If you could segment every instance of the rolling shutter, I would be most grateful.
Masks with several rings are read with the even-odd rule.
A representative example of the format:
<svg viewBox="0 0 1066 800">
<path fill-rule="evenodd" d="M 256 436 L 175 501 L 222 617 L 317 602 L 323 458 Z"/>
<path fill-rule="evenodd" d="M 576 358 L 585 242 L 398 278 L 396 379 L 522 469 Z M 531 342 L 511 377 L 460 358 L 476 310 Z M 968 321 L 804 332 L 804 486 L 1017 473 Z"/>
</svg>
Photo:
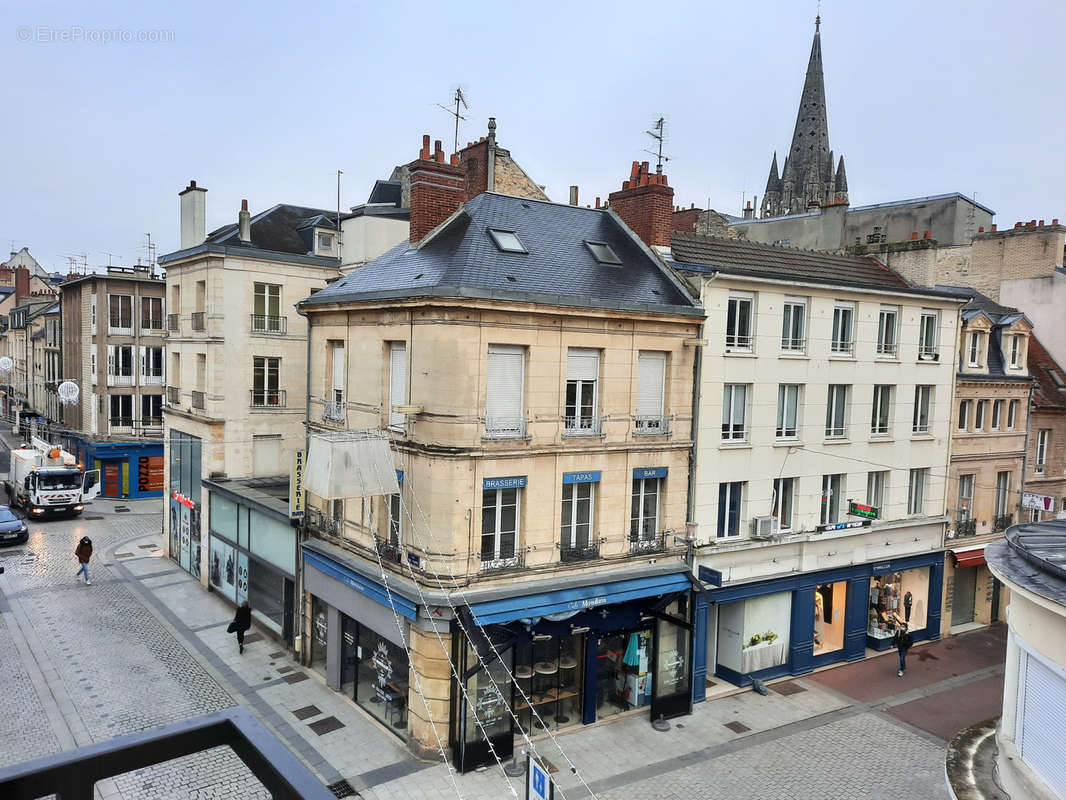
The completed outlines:
<svg viewBox="0 0 1066 800">
<path fill-rule="evenodd" d="M 345 348 L 343 343 L 338 343 L 333 346 L 332 354 L 333 389 L 343 391 L 345 384 Z"/>
<path fill-rule="evenodd" d="M 597 381 L 599 372 L 599 349 L 571 348 L 568 351 L 567 380 Z"/>
<path fill-rule="evenodd" d="M 491 427 L 514 425 L 523 418 L 524 347 L 490 345 L 488 352 L 488 362 L 486 400 L 486 415 L 487 425 Z"/>
<path fill-rule="evenodd" d="M 665 369 L 665 353 L 647 352 L 640 352 L 638 358 L 638 377 L 636 415 L 642 417 L 662 417 Z"/>
<path fill-rule="evenodd" d="M 1062 756 L 1062 739 L 1063 721 L 1066 717 L 1066 678 L 1055 672 L 1030 653 L 1024 651 L 1020 692 L 1024 697 L 1021 718 L 1022 730 L 1017 738 L 1020 745 L 1022 759 L 1036 772 L 1040 775 L 1057 796 L 1066 797 L 1066 761 Z"/>
<path fill-rule="evenodd" d="M 406 404 L 406 390 L 407 386 L 406 371 L 406 342 L 392 342 L 390 349 L 390 391 L 389 424 L 393 426 L 403 426 L 405 422 L 405 415 L 392 411 L 394 406 Z"/>
</svg>

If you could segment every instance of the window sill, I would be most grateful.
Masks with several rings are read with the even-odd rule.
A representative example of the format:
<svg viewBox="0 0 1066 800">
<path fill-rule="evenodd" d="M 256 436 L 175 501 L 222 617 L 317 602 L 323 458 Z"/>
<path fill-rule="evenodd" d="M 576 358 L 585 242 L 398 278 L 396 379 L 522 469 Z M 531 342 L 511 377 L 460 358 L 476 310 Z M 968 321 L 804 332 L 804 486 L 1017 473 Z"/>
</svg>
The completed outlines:
<svg viewBox="0 0 1066 800">
<path fill-rule="evenodd" d="M 753 350 L 730 350 L 726 349 L 723 354 L 725 357 L 744 358 L 755 358 L 756 356 Z"/>
<path fill-rule="evenodd" d="M 481 440 L 484 443 L 505 442 L 528 442 L 532 440 L 532 436 L 528 434 L 523 435 L 519 434 L 511 435 L 493 434 L 495 435 L 482 435 Z"/>
<path fill-rule="evenodd" d="M 824 440 L 824 444 L 828 445 L 845 444 L 850 444 L 851 442 L 847 435 L 842 437 L 826 437 Z"/>
<path fill-rule="evenodd" d="M 848 361 L 855 361 L 857 357 L 853 354 L 847 353 L 831 353 L 828 358 L 832 361 L 833 360 Z"/>
<path fill-rule="evenodd" d="M 719 446 L 720 449 L 749 449 L 753 446 L 750 442 L 745 440 L 746 441 L 722 441 Z"/>
<path fill-rule="evenodd" d="M 800 447 L 804 444 L 799 438 L 775 438 L 772 446 L 777 447 Z"/>
<path fill-rule="evenodd" d="M 923 432 L 912 432 L 911 440 L 918 441 L 928 441 L 933 440 L 937 437 L 927 431 Z"/>
<path fill-rule="evenodd" d="M 672 432 L 670 429 L 664 429 L 662 430 L 633 430 L 633 437 L 669 437 Z"/>
<path fill-rule="evenodd" d="M 870 434 L 868 441 L 872 443 L 885 442 L 894 442 L 895 438 L 890 434 L 886 433 L 887 434 Z"/>
<path fill-rule="evenodd" d="M 782 350 L 778 356 L 781 358 L 796 360 L 809 360 L 810 356 L 806 351 L 794 351 Z"/>
</svg>

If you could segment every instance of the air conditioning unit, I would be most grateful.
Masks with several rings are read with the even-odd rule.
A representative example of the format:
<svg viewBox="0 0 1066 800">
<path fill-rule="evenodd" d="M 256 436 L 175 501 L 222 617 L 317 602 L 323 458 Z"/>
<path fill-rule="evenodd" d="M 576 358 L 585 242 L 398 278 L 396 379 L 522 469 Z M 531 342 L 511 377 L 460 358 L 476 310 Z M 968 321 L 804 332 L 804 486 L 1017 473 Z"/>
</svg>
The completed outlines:
<svg viewBox="0 0 1066 800">
<path fill-rule="evenodd" d="M 751 538 L 755 539 L 766 540 L 772 539 L 778 532 L 778 518 L 771 516 L 756 517 L 751 520 Z"/>
</svg>

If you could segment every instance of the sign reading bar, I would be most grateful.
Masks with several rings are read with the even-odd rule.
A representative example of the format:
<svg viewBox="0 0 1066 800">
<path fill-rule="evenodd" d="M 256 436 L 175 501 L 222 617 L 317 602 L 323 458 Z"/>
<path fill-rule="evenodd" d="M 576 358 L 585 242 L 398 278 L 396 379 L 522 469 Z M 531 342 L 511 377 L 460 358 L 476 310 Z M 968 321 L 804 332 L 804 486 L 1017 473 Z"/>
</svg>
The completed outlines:
<svg viewBox="0 0 1066 800">
<path fill-rule="evenodd" d="M 701 581 L 706 584 L 717 587 L 722 587 L 722 572 L 702 565 L 698 567 L 698 576 Z"/>
<path fill-rule="evenodd" d="M 305 461 L 305 454 L 303 450 L 298 450 L 293 453 L 290 480 L 289 509 L 290 519 L 297 520 L 303 519 L 305 513 L 304 502 L 305 494 L 303 484 Z"/>
<path fill-rule="evenodd" d="M 816 526 L 816 530 L 820 532 L 826 532 L 866 527 L 871 525 L 870 520 L 862 520 L 860 521 L 854 521 L 826 524 L 821 524 Z"/>
<path fill-rule="evenodd" d="M 852 516 L 858 516 L 867 519 L 873 520 L 879 518 L 879 509 L 874 507 L 849 501 L 849 507 L 848 514 Z"/>
<path fill-rule="evenodd" d="M 657 467 L 655 468 L 635 468 L 633 471 L 633 479 L 646 479 L 663 478 L 667 477 L 668 471 L 668 467 Z"/>
<path fill-rule="evenodd" d="M 512 476 L 514 477 L 491 478 L 483 478 L 483 490 L 518 488 L 526 487 L 527 476 Z"/>
<path fill-rule="evenodd" d="M 1055 502 L 1054 497 L 1035 494 L 1036 493 L 1023 492 L 1021 504 L 1023 508 L 1032 509 L 1049 512 L 1054 511 Z"/>
<path fill-rule="evenodd" d="M 601 471 L 587 471 L 585 472 L 577 472 L 563 473 L 563 484 L 588 483 L 599 482 L 601 478 Z"/>
</svg>

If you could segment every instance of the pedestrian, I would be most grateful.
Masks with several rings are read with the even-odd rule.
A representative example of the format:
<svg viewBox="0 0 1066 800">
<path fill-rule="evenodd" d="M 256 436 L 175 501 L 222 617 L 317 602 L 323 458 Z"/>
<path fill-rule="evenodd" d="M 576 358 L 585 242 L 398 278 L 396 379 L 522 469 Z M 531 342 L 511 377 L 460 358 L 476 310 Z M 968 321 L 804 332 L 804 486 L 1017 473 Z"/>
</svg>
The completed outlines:
<svg viewBox="0 0 1066 800">
<path fill-rule="evenodd" d="M 898 652 L 899 666 L 897 676 L 902 677 L 906 669 L 906 655 L 913 643 L 912 637 L 909 632 L 906 624 L 901 624 L 894 635 L 893 640 Z"/>
<path fill-rule="evenodd" d="M 251 612 L 250 607 L 247 601 L 243 601 L 238 607 L 233 620 L 228 627 L 227 631 L 233 633 L 235 631 L 239 648 L 239 652 L 243 654 L 245 632 L 249 630 L 251 626 Z"/>
<path fill-rule="evenodd" d="M 74 552 L 80 564 L 76 577 L 84 575 L 84 580 L 86 585 L 91 585 L 88 573 L 87 566 L 93 551 L 93 546 L 89 537 L 84 536 L 79 542 Z"/>
</svg>

